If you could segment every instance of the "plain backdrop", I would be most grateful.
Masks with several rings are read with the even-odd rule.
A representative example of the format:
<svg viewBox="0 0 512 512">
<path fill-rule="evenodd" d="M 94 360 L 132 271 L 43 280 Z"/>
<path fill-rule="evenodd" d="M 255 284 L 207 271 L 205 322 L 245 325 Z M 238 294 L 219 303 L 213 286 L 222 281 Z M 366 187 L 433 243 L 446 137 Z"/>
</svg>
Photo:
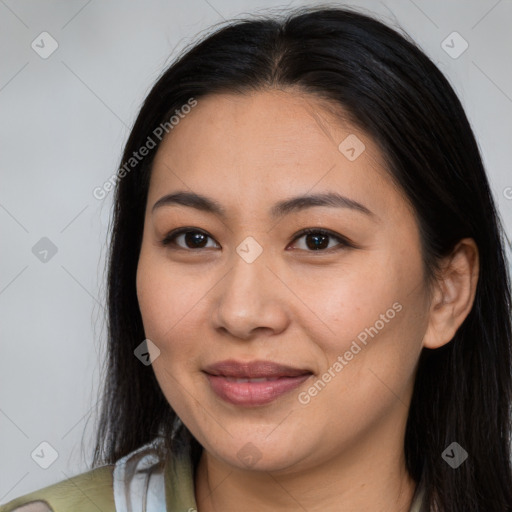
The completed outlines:
<svg viewBox="0 0 512 512">
<path fill-rule="evenodd" d="M 4 503 L 20 495 L 87 470 L 91 461 L 101 365 L 105 345 L 104 268 L 112 193 L 100 201 L 91 193 L 116 171 L 123 146 L 142 101 L 157 77 L 181 50 L 208 27 L 242 14 L 315 4 L 311 2 L 201 0 L 169 1 L 74 0 L 70 1 L 0 0 L 0 218 L 2 251 L 0 281 L 1 341 L 0 364 L 0 503 Z M 512 0 L 426 0 L 325 2 L 326 4 L 354 6 L 408 32 L 447 76 L 460 97 L 476 135 L 496 200 L 509 237 L 512 229 Z"/>
</svg>

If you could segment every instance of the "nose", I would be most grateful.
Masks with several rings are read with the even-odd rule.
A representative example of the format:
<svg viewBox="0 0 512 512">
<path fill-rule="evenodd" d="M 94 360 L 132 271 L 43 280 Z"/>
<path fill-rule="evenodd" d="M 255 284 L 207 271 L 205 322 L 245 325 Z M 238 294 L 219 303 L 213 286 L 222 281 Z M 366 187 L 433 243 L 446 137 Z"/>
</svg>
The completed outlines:
<svg viewBox="0 0 512 512">
<path fill-rule="evenodd" d="M 247 262 L 235 252 L 232 257 L 232 265 L 227 274 L 215 288 L 216 295 L 213 304 L 214 310 L 212 316 L 213 326 L 217 330 L 229 333 L 233 337 L 244 340 L 250 340 L 264 332 L 268 336 L 278 334 L 285 330 L 290 320 L 290 312 L 287 307 L 290 293 L 276 275 L 276 270 L 269 268 L 264 253 L 251 263 Z"/>
</svg>

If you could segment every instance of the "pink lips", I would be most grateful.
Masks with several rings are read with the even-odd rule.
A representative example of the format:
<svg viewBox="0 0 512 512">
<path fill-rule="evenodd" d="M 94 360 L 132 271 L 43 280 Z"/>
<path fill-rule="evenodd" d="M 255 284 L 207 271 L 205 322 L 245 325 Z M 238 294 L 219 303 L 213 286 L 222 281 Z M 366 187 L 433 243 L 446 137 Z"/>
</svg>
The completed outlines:
<svg viewBox="0 0 512 512">
<path fill-rule="evenodd" d="M 266 361 L 239 362 L 232 360 L 227 360 L 208 366 L 204 370 L 213 390 L 219 397 L 232 404 L 243 406 L 253 406 L 264 405 L 271 402 L 280 396 L 294 389 L 311 376 L 312 372 L 306 369 L 301 369 Z"/>
</svg>

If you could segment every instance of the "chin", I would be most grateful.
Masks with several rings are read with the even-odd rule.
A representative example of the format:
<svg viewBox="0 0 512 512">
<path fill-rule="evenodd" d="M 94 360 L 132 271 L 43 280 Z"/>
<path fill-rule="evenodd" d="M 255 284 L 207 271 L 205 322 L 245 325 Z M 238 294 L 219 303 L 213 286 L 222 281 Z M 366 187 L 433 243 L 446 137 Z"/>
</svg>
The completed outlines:
<svg viewBox="0 0 512 512">
<path fill-rule="evenodd" d="M 226 464 L 244 470 L 260 472 L 276 472 L 285 471 L 293 467 L 306 457 L 305 453 L 298 453 L 296 448 L 297 442 L 290 443 L 288 446 L 284 439 L 280 439 L 272 443 L 263 439 L 251 441 L 249 435 L 245 441 L 239 440 L 235 442 L 231 442 L 223 448 L 216 445 L 214 451 L 210 451 L 214 457 L 220 459 Z M 233 450 L 235 444 L 241 448 Z"/>
</svg>

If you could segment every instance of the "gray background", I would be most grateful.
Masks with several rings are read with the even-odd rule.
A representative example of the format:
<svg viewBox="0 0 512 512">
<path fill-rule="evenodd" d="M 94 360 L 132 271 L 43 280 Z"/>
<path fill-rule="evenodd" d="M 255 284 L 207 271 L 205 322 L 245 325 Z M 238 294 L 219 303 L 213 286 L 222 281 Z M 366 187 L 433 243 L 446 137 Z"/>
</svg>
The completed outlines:
<svg viewBox="0 0 512 512">
<path fill-rule="evenodd" d="M 191 0 L 185 2 L 100 0 L 52 1 L 0 0 L 0 165 L 2 184 L 0 191 L 1 261 L 0 288 L 1 334 L 0 389 L 0 503 L 89 469 L 101 362 L 104 352 L 104 266 L 112 192 L 103 200 L 96 200 L 91 193 L 116 171 L 123 145 L 143 98 L 165 66 L 202 31 L 216 23 L 247 12 L 314 4 L 310 2 Z M 462 101 L 479 142 L 494 193 L 509 236 L 512 230 L 512 175 L 510 171 L 512 132 L 512 2 L 508 0 L 441 0 L 369 1 L 327 3 L 360 6 L 391 25 L 404 27 L 448 77 Z M 56 51 L 44 60 L 31 46 L 45 30 L 59 43 Z M 442 48 L 443 41 L 456 30 L 470 46 L 456 59 Z M 45 256 L 32 248 L 46 236 L 58 250 Z M 46 470 L 39 465 L 51 462 L 52 451 L 41 442 L 49 443 L 59 456 Z"/>
</svg>

